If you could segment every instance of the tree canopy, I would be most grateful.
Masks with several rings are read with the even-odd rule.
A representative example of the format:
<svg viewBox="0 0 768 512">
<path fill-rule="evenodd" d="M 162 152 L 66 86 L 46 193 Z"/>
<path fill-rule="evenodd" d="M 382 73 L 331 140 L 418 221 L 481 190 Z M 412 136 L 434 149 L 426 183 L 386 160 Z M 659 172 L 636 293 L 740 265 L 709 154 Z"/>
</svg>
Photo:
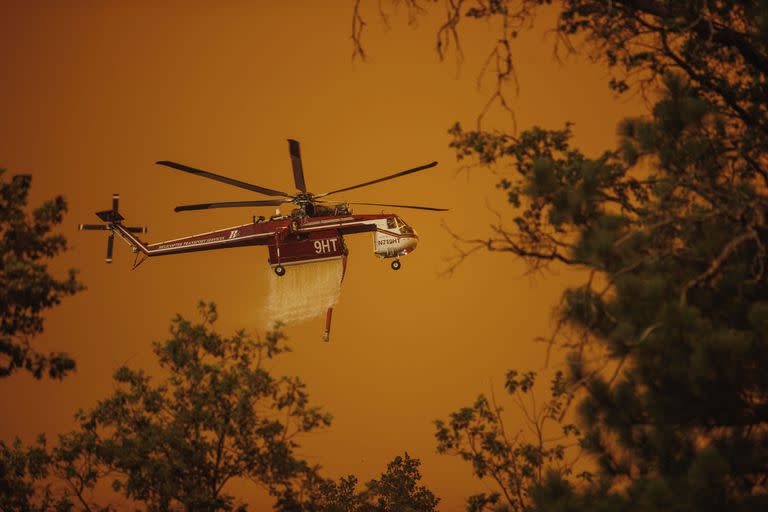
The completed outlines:
<svg viewBox="0 0 768 512">
<path fill-rule="evenodd" d="M 51 274 L 48 268 L 48 261 L 66 250 L 68 245 L 64 236 L 53 232 L 54 228 L 61 223 L 68 206 L 61 195 L 45 202 L 30 213 L 26 211 L 32 179 L 29 175 L 14 175 L 9 182 L 4 180 L 4 169 L 0 170 L 0 285 L 0 378 L 9 376 L 20 369 L 28 370 L 38 379 L 47 374 L 50 378 L 61 379 L 75 368 L 75 362 L 68 354 L 61 352 L 45 354 L 35 349 L 32 340 L 43 331 L 45 311 L 59 304 L 63 298 L 81 291 L 84 287 L 76 278 L 76 271 L 71 269 L 63 280 Z"/>
<path fill-rule="evenodd" d="M 529 371 L 521 373 L 511 369 L 506 376 L 505 389 L 522 418 L 515 424 L 504 420 L 504 407 L 498 403 L 493 392 L 489 397 L 481 393 L 473 404 L 450 414 L 449 419 L 435 421 L 438 453 L 459 456 L 472 466 L 473 475 L 482 480 L 487 480 L 495 490 L 470 496 L 467 501 L 467 511 L 479 512 L 489 507 L 523 511 L 533 508 L 534 491 L 550 477 L 564 478 L 573 475 L 578 456 L 573 453 L 580 438 L 580 431 L 575 425 L 564 421 L 572 395 L 568 393 L 564 373 L 557 370 L 550 382 L 549 398 L 542 402 L 536 400 L 535 386 L 538 373 Z M 592 474 L 582 470 L 577 476 L 589 480 Z"/>
<path fill-rule="evenodd" d="M 556 49 L 583 54 L 606 65 L 614 73 L 609 83 L 616 93 L 641 92 L 653 103 L 647 117 L 625 120 L 618 128 L 618 146 L 588 157 L 572 144 L 572 124 L 558 129 L 535 127 L 522 130 L 465 129 L 458 123 L 449 130 L 458 157 L 486 166 L 502 164 L 513 171 L 497 183 L 513 208 L 484 236 L 456 239 L 463 246 L 458 262 L 477 250 L 501 251 L 523 258 L 535 268 L 556 263 L 585 269 L 585 284 L 565 290 L 555 337 L 568 350 L 568 392 L 577 394 L 579 418 L 584 429 L 582 444 L 598 468 L 592 482 L 577 481 L 558 471 L 528 485 L 530 501 L 509 504 L 512 509 L 565 510 L 760 510 L 766 508 L 768 391 L 765 369 L 768 362 L 766 262 L 768 185 L 768 5 L 765 1 L 569 0 L 456 0 L 448 3 L 447 18 L 437 33 L 437 49 L 442 58 L 449 46 L 460 53 L 460 25 L 484 20 L 497 28 L 496 41 L 485 70 L 497 77 L 497 89 L 488 101 L 509 108 L 507 85 L 514 80 L 514 39 L 533 22 L 535 15 L 550 4 L 556 12 Z M 428 2 L 405 2 L 414 14 L 431 6 Z M 473 419 L 489 409 L 481 403 L 467 410 Z M 502 456 L 509 457 L 520 445 L 502 446 Z M 438 443 L 444 443 L 446 432 L 438 428 Z M 476 500 L 476 510 L 493 504 Z M 477 474 L 479 459 L 470 458 Z M 492 415 L 482 421 L 493 426 Z"/>
<path fill-rule="evenodd" d="M 297 435 L 330 425 L 330 415 L 311 405 L 305 386 L 297 377 L 274 376 L 269 370 L 269 361 L 288 350 L 281 331 L 272 331 L 262 338 L 254 338 L 241 330 L 226 338 L 212 329 L 217 317 L 215 305 L 200 303 L 201 322 L 193 323 L 179 316 L 173 320 L 170 339 L 154 344 L 154 352 L 165 375 L 158 382 L 143 371 L 121 367 L 114 373 L 116 391 L 90 410 L 79 414 L 80 429 L 62 438 L 67 474 L 78 479 L 84 457 L 93 457 L 106 474 L 115 474 L 113 488 L 133 500 L 144 502 L 149 510 L 167 510 L 181 506 L 188 510 L 231 510 L 237 505 L 225 486 L 234 478 L 248 478 L 276 495 L 294 479 L 310 469 L 295 454 Z"/>
<path fill-rule="evenodd" d="M 669 75 L 664 97 L 655 104 L 652 119 L 635 119 L 622 123 L 620 148 L 592 160 L 570 146 L 570 129 L 550 131 L 533 128 L 514 139 L 481 133 L 458 134 L 457 147 L 484 160 L 511 158 L 519 177 L 499 184 L 522 212 L 514 218 L 515 230 L 498 229 L 496 236 L 482 242 L 486 248 L 509 251 L 536 263 L 554 261 L 590 269 L 585 285 L 566 290 L 559 316 L 562 325 L 580 335 L 569 360 L 571 385 L 585 390 L 578 409 L 586 431 L 583 443 L 599 463 L 602 489 L 622 490 L 623 507 L 637 509 L 640 503 L 649 510 L 693 505 L 697 510 L 764 506 L 766 470 L 766 382 L 764 368 L 768 364 L 766 258 L 765 193 L 750 170 L 731 164 L 729 151 L 722 142 L 723 123 L 718 111 L 678 77 Z M 596 344 L 603 351 L 600 365 L 590 364 L 583 355 Z M 616 494 L 605 495 L 615 506 Z"/>
<path fill-rule="evenodd" d="M 342 477 L 337 481 L 320 477 L 317 473 L 301 481 L 300 486 L 285 494 L 277 501 L 277 510 L 290 512 L 436 512 L 439 499 L 425 486 L 421 484 L 420 460 L 412 457 L 406 452 L 403 456 L 398 455 L 388 464 L 385 472 L 377 479 L 373 479 L 366 483 L 362 491 L 357 489 L 358 479 L 353 475 Z"/>
<path fill-rule="evenodd" d="M 76 413 L 77 429 L 59 436 L 52 446 L 42 436 L 26 447 L 18 439 L 8 445 L 0 441 L 0 510 L 41 511 L 82 510 L 108 512 L 121 509 L 120 503 L 134 503 L 149 511 L 187 510 L 192 511 L 247 510 L 248 504 L 234 497 L 228 484 L 236 479 L 248 480 L 274 497 L 275 509 L 287 512 L 435 512 L 438 499 L 421 482 L 420 461 L 406 454 L 394 458 L 380 478 L 369 481 L 361 491 L 356 488 L 358 480 L 353 474 L 336 481 L 322 476 L 319 467 L 310 465 L 297 454 L 299 436 L 331 425 L 331 415 L 311 404 L 306 386 L 299 378 L 275 375 L 271 368 L 274 359 L 290 351 L 284 333 L 278 328 L 259 338 L 240 330 L 227 338 L 213 329 L 218 316 L 215 304 L 199 303 L 200 322 L 192 322 L 178 315 L 172 322 L 169 339 L 153 344 L 162 375 L 152 377 L 145 371 L 121 366 L 114 373 L 114 390 L 92 408 Z M 107 487 L 112 490 L 109 501 L 103 499 Z"/>
</svg>

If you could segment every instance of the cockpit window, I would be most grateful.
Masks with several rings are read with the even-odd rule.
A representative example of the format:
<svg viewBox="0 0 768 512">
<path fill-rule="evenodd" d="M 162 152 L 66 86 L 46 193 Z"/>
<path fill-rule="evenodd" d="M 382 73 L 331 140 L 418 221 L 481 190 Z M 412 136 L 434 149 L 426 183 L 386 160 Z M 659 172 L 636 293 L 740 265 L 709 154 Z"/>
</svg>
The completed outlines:
<svg viewBox="0 0 768 512">
<path fill-rule="evenodd" d="M 387 220 L 387 228 L 402 233 L 413 233 L 413 230 L 403 220 L 398 217 L 388 217 Z"/>
<path fill-rule="evenodd" d="M 413 229 L 409 226 L 401 219 L 399 217 L 395 217 L 395 220 L 400 233 L 405 234 L 411 234 L 413 233 Z"/>
</svg>

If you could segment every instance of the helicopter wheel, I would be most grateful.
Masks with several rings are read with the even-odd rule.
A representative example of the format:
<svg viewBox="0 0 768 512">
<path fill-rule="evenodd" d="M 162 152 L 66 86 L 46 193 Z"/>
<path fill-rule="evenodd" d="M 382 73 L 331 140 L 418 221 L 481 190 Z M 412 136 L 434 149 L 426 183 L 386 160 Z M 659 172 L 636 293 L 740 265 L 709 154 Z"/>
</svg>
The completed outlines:
<svg viewBox="0 0 768 512">
<path fill-rule="evenodd" d="M 391 268 L 394 270 L 399 270 L 401 267 L 401 263 L 399 259 L 395 259 L 391 264 Z"/>
<path fill-rule="evenodd" d="M 286 271 L 286 270 L 282 265 L 278 265 L 274 268 L 274 272 L 275 272 L 277 276 L 281 276 L 285 275 Z"/>
</svg>

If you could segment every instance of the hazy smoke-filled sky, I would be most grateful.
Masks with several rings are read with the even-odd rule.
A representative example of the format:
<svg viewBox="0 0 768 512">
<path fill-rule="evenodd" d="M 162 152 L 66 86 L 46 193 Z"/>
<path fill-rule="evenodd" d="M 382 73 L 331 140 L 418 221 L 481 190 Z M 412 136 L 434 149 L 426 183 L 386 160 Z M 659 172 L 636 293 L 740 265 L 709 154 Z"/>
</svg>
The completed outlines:
<svg viewBox="0 0 768 512">
<path fill-rule="evenodd" d="M 286 138 L 300 139 L 308 189 L 320 193 L 435 160 L 441 164 L 430 171 L 339 195 L 346 200 L 450 207 L 450 213 L 397 211 L 420 235 L 419 247 L 396 273 L 373 255 L 370 233 L 347 238 L 350 256 L 329 345 L 321 341 L 323 317 L 287 330 L 294 351 L 281 362 L 278 370 L 303 377 L 314 401 L 335 415 L 330 429 L 301 439 L 303 455 L 333 476 L 355 472 L 363 481 L 381 473 L 390 459 L 405 450 L 422 460 L 426 484 L 442 499 L 442 510 L 458 510 L 467 495 L 485 490 L 462 461 L 435 454 L 432 423 L 494 387 L 500 394 L 505 370 L 541 368 L 544 347 L 532 340 L 551 331 L 550 315 L 562 288 L 579 276 L 560 269 L 530 278 L 523 263 L 503 254 L 476 253 L 450 277 L 439 276 L 453 253 L 452 240 L 442 224 L 463 235 L 482 238 L 495 218 L 492 209 L 508 215 L 503 195 L 493 187 L 499 177 L 484 170 L 462 170 L 450 148 L 447 130 L 456 120 L 471 126 L 491 91 L 476 88 L 477 73 L 494 39 L 484 23 L 462 33 L 466 63 L 459 70 L 452 59 L 440 64 L 434 51 L 435 31 L 441 21 L 441 7 L 409 28 L 405 14 L 391 8 L 391 28 L 385 31 L 374 0 L 363 3 L 369 61 L 352 63 L 350 33 L 353 1 L 316 2 L 90 1 L 5 1 L 0 3 L 0 163 L 11 174 L 32 173 L 34 204 L 61 192 L 71 205 L 62 230 L 72 249 L 53 265 L 58 271 L 75 266 L 89 290 L 66 301 L 48 316 L 45 334 L 35 341 L 42 348 L 68 351 L 77 359 L 78 372 L 59 383 L 37 382 L 23 373 L 0 381 L 0 436 L 32 439 L 40 431 L 52 436 L 73 427 L 73 413 L 112 392 L 111 372 L 121 364 L 156 370 L 150 342 L 165 338 L 173 314 L 193 316 L 198 299 L 216 301 L 220 312 L 219 330 L 228 334 L 240 327 L 260 331 L 269 279 L 265 248 L 247 248 L 156 258 L 131 271 L 132 254 L 118 239 L 113 265 L 104 264 L 104 234 L 76 231 L 78 222 L 98 222 L 93 212 L 109 208 L 113 191 L 121 193 L 121 211 L 130 225 L 147 225 L 152 242 L 244 223 L 255 215 L 270 215 L 270 208 L 173 213 L 176 204 L 257 198 L 247 192 L 154 165 L 155 160 L 174 160 L 279 190 L 293 185 Z M 575 58 L 558 64 L 552 57 L 551 19 L 540 17 L 536 29 L 515 41 L 514 49 L 520 93 L 509 90 L 519 126 L 561 127 L 568 120 L 575 122 L 576 142 L 590 155 L 614 146 L 616 122 L 643 109 L 639 98 L 617 100 L 608 89 L 605 69 Z M 237 495 L 257 506 L 268 502 L 261 492 L 243 484 Z M 510 128 L 509 116 L 496 110 L 487 118 L 488 126 Z M 379 207 L 355 207 L 356 212 L 379 212 Z"/>
</svg>

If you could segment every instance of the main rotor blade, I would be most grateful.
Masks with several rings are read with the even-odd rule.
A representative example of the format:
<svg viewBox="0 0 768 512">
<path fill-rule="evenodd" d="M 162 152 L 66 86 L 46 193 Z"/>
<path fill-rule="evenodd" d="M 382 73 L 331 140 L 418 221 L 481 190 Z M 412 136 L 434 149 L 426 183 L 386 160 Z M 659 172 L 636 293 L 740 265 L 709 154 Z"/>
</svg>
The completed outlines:
<svg viewBox="0 0 768 512">
<path fill-rule="evenodd" d="M 291 197 L 290 194 L 283 192 L 255 185 L 238 180 L 229 178 L 206 171 L 198 169 L 181 164 L 169 161 L 159 161 L 155 163 L 161 165 L 179 170 L 231 185 L 262 194 L 272 196 L 276 196 Z"/>
<path fill-rule="evenodd" d="M 78 226 L 79 230 L 109 230 L 109 229 L 106 225 L 98 224 L 81 224 Z"/>
<path fill-rule="evenodd" d="M 306 186 L 304 176 L 299 143 L 298 141 L 292 139 L 288 139 L 289 145 L 289 149 L 296 188 L 302 192 L 306 193 Z"/>
<path fill-rule="evenodd" d="M 176 212 L 198 210 L 203 210 L 217 208 L 242 207 L 263 206 L 277 206 L 282 204 L 291 202 L 291 199 L 282 200 L 276 199 L 278 200 L 261 200 L 249 201 L 227 202 L 209 203 L 177 206 L 174 210 Z"/>
<path fill-rule="evenodd" d="M 362 205 L 379 206 L 391 207 L 402 208 L 414 209 L 434 211 L 449 211 L 449 209 L 429 207 L 423 206 L 405 205 L 391 204 L 371 203 L 361 202 L 347 202 L 346 204 Z"/>
<path fill-rule="evenodd" d="M 378 183 L 424 170 L 431 168 L 437 165 L 437 161 L 435 161 L 428 164 L 417 167 L 396 173 L 385 177 L 360 184 L 336 190 L 322 194 L 316 195 L 315 198 L 319 198 L 340 192 L 346 191 Z"/>
<path fill-rule="evenodd" d="M 114 195 L 113 193 L 112 206 L 112 210 L 116 212 L 118 211 L 119 207 L 119 194 L 115 193 Z"/>
</svg>

